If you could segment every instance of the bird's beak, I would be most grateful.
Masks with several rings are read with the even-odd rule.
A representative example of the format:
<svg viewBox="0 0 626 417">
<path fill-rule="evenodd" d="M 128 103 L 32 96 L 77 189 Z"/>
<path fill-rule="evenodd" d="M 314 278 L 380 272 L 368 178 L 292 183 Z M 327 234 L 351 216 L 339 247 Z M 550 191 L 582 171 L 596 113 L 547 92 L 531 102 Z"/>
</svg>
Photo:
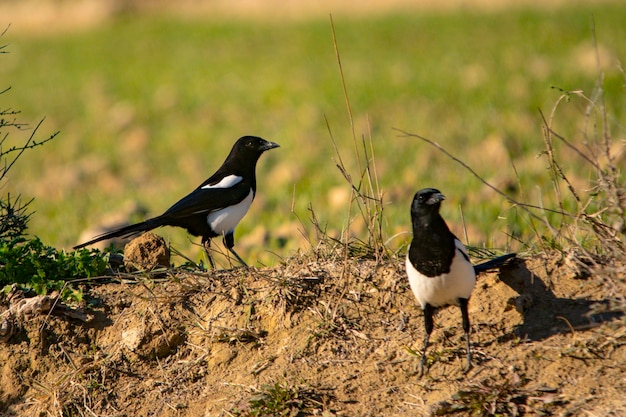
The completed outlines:
<svg viewBox="0 0 626 417">
<path fill-rule="evenodd" d="M 268 141 L 267 140 L 263 147 L 263 151 L 265 151 L 276 148 L 280 147 L 280 145 L 276 143 Z"/>
<path fill-rule="evenodd" d="M 432 195 L 427 202 L 427 204 L 431 205 L 436 204 L 444 200 L 445 200 L 445 196 L 441 193 L 436 193 Z"/>
</svg>

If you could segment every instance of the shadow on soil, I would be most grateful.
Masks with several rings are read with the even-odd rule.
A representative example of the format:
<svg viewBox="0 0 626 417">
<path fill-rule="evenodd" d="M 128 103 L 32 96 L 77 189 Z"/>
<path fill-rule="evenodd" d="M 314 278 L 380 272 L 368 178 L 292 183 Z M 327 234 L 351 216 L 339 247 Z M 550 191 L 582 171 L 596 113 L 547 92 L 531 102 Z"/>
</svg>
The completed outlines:
<svg viewBox="0 0 626 417">
<path fill-rule="evenodd" d="M 623 315 L 619 312 L 613 312 L 607 311 L 610 299 L 592 300 L 580 298 L 559 298 L 540 277 L 529 270 L 526 266 L 525 261 L 520 261 L 508 267 L 506 272 L 500 275 L 500 280 L 519 294 L 516 298 L 509 300 L 509 304 L 523 316 L 523 323 L 514 329 L 514 334 L 509 335 L 532 341 L 541 340 L 556 334 L 574 331 L 585 331 L 596 327 L 603 322 L 612 320 Z M 582 280 L 592 278 L 578 278 Z"/>
</svg>

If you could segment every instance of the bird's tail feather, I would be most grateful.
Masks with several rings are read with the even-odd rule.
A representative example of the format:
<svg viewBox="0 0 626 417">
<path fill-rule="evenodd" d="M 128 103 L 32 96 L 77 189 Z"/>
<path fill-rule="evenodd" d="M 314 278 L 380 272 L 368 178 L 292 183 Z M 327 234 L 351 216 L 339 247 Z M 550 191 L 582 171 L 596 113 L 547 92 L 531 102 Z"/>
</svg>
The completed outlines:
<svg viewBox="0 0 626 417">
<path fill-rule="evenodd" d="M 157 228 L 163 225 L 160 217 L 156 217 L 142 222 L 122 227 L 118 229 L 96 236 L 91 240 L 77 245 L 72 249 L 80 249 L 101 241 L 118 237 L 128 237 Z"/>
<path fill-rule="evenodd" d="M 510 253 L 508 254 L 502 255 L 485 262 L 475 265 L 474 264 L 474 269 L 476 274 L 492 269 L 500 267 L 506 263 L 511 259 L 516 257 L 516 253 Z"/>
</svg>

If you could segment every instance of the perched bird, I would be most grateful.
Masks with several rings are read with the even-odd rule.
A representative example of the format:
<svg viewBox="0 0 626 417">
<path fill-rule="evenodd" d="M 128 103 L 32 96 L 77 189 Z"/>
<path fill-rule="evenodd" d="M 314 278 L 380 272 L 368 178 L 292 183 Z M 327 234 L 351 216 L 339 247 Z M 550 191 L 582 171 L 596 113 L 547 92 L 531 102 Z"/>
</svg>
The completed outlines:
<svg viewBox="0 0 626 417">
<path fill-rule="evenodd" d="M 223 241 L 228 250 L 244 265 L 247 265 L 234 250 L 234 230 L 249 208 L 256 194 L 256 179 L 255 172 L 256 164 L 261 154 L 268 150 L 279 147 L 278 144 L 253 136 L 244 136 L 237 140 L 223 164 L 213 175 L 159 216 L 102 234 L 89 241 L 73 247 L 78 249 L 100 241 L 117 237 L 128 237 L 163 226 L 177 226 L 185 229 L 192 235 L 202 237 L 202 242 L 212 267 L 214 263 L 209 252 L 210 242 L 213 237 L 223 236 Z"/>
<path fill-rule="evenodd" d="M 459 305 L 462 316 L 462 323 L 467 342 L 467 368 L 471 368 L 470 323 L 468 312 L 468 302 L 476 281 L 476 274 L 500 266 L 516 254 L 507 254 L 476 266 L 471 264 L 466 248 L 450 230 L 439 212 L 441 203 L 445 197 L 438 189 L 428 188 L 419 191 L 415 194 L 411 207 L 411 214 L 413 234 L 406 260 L 406 270 L 411 288 L 424 313 L 424 321 L 426 334 L 420 364 L 420 375 L 423 374 L 427 348 L 433 328 L 433 314 L 437 308 L 449 305 Z"/>
</svg>

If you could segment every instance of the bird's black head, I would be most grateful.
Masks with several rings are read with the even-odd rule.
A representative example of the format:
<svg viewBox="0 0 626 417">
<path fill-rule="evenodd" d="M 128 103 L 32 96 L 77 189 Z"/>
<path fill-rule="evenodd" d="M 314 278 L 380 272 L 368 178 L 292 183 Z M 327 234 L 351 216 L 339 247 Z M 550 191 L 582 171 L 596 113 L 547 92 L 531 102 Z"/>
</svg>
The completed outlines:
<svg viewBox="0 0 626 417">
<path fill-rule="evenodd" d="M 443 194 L 439 190 L 432 188 L 427 188 L 420 190 L 415 194 L 411 207 L 411 213 L 415 215 L 422 215 L 428 213 L 438 213 L 441 203 L 445 198 Z"/>
<path fill-rule="evenodd" d="M 251 155 L 256 155 L 258 159 L 258 157 L 264 152 L 271 149 L 279 147 L 279 145 L 273 142 L 268 141 L 259 137 L 253 136 L 243 136 L 236 142 L 231 153 L 236 151 L 242 154 Z"/>
<path fill-rule="evenodd" d="M 254 175 L 254 171 L 257 161 L 264 152 L 271 149 L 279 147 L 279 145 L 256 136 L 243 136 L 236 141 L 224 163 L 218 172 L 223 171 L 230 173 L 241 173 L 245 171 L 250 173 L 247 175 Z"/>
</svg>

